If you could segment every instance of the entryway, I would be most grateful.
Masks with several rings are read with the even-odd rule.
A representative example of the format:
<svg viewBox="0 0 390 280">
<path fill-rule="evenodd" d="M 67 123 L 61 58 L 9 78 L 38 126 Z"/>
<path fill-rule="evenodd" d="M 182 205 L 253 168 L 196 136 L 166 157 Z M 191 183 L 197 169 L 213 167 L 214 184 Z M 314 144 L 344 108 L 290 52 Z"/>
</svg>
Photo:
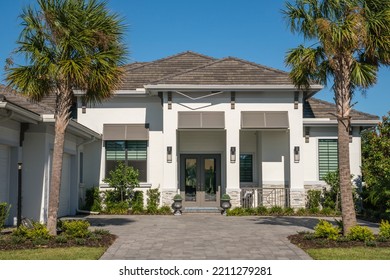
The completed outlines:
<svg viewBox="0 0 390 280">
<path fill-rule="evenodd" d="M 182 154 L 180 157 L 180 189 L 183 200 L 183 207 L 218 207 L 220 202 L 221 168 L 221 156 L 218 154 Z"/>
</svg>

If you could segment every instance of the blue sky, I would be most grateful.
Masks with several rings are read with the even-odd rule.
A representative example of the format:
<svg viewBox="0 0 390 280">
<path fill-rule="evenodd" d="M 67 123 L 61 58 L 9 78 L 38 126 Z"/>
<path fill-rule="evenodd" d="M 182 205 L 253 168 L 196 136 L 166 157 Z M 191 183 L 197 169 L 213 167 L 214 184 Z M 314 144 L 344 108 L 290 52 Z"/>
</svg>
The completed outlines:
<svg viewBox="0 0 390 280">
<path fill-rule="evenodd" d="M 287 50 L 295 47 L 304 42 L 302 38 L 291 34 L 282 15 L 281 11 L 284 7 L 285 0 L 274 0 L 270 1 L 260 0 L 108 0 L 109 8 L 123 17 L 128 27 L 125 40 L 130 52 L 128 61 L 150 61 L 185 51 L 190 50 L 218 58 L 233 56 L 283 70 L 290 70 L 284 66 L 284 58 Z M 35 0 L 1 0 L 0 5 L 2 13 L 0 34 L 2 39 L 0 46 L 0 76 L 4 78 L 3 71 L 5 60 L 16 46 L 16 41 L 21 29 L 18 17 L 24 6 L 35 3 Z M 379 71 L 378 83 L 372 88 L 368 90 L 366 96 L 356 92 L 353 103 L 357 102 L 354 109 L 381 116 L 390 111 L 390 68 L 384 68 Z M 324 89 L 315 97 L 330 101 L 333 101 L 333 93 L 328 89 Z"/>
</svg>

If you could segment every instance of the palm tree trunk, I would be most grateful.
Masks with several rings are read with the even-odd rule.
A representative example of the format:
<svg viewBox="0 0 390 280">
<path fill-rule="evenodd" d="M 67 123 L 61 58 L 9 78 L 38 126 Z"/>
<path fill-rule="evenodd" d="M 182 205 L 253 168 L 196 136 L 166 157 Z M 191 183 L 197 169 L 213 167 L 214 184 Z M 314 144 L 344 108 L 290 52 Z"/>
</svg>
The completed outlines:
<svg viewBox="0 0 390 280">
<path fill-rule="evenodd" d="M 62 175 L 63 155 L 64 150 L 65 134 L 69 121 L 70 113 L 69 113 L 71 105 L 71 94 L 67 91 L 61 91 L 61 93 L 57 95 L 57 104 L 55 120 L 55 128 L 54 143 L 52 163 L 52 169 L 50 185 L 49 196 L 49 204 L 47 226 L 48 230 L 51 235 L 57 235 L 57 220 L 60 196 L 61 179 Z"/>
<path fill-rule="evenodd" d="M 336 71 L 334 88 L 337 108 L 338 130 L 338 154 L 339 174 L 341 201 L 341 208 L 343 224 L 343 230 L 345 236 L 352 226 L 356 225 L 356 214 L 353 199 L 350 166 L 349 139 L 351 102 L 351 77 L 350 77 L 352 61 L 350 57 L 341 55 L 335 62 L 335 73 Z"/>
</svg>

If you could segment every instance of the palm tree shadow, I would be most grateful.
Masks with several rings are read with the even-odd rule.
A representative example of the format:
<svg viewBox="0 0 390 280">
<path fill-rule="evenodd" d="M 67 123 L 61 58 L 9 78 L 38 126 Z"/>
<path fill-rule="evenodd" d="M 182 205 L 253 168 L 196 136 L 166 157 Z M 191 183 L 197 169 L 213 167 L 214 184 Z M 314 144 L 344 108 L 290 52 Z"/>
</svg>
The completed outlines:
<svg viewBox="0 0 390 280">
<path fill-rule="evenodd" d="M 89 216 L 85 219 L 94 227 L 114 226 L 122 226 L 130 224 L 136 222 L 134 219 L 129 218 L 129 216 L 125 216 L 121 217 L 116 216 L 110 217 L 111 216 L 103 217 L 93 217 Z"/>
<path fill-rule="evenodd" d="M 280 216 L 276 216 L 274 217 L 262 217 L 254 219 L 255 223 L 261 225 L 273 225 L 301 227 L 305 228 L 309 230 L 313 230 L 314 228 L 318 223 L 320 219 L 324 219 L 324 217 L 296 217 Z M 338 223 L 334 220 L 338 218 L 334 218 L 326 217 L 325 219 L 335 225 Z"/>
</svg>

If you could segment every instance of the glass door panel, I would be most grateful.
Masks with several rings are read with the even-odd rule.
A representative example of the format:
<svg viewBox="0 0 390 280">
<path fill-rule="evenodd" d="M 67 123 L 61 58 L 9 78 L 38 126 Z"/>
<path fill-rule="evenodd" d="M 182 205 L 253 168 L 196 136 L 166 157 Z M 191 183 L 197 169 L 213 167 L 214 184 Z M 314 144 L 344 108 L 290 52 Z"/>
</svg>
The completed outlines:
<svg viewBox="0 0 390 280">
<path fill-rule="evenodd" d="M 205 158 L 203 162 L 203 168 L 202 173 L 203 171 L 203 176 L 202 191 L 204 191 L 204 200 L 207 201 L 216 201 L 217 197 L 216 196 L 217 191 L 216 180 L 216 159 L 214 158 Z"/>
<path fill-rule="evenodd" d="M 195 202 L 196 201 L 198 178 L 198 173 L 197 158 L 186 158 L 185 161 L 185 175 L 184 179 L 185 187 L 185 201 L 191 201 Z"/>
</svg>

